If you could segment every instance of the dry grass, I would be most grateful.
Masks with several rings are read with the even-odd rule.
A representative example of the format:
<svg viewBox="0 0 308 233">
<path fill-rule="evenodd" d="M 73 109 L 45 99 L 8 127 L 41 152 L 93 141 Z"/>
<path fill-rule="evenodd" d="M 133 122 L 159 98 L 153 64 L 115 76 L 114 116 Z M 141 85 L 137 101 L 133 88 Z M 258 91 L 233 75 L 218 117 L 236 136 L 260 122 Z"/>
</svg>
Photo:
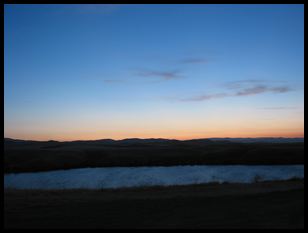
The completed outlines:
<svg viewBox="0 0 308 233">
<path fill-rule="evenodd" d="M 273 144 L 267 143 L 252 143 L 248 144 L 213 142 L 201 143 L 169 142 L 162 145 L 158 143 L 146 144 L 136 144 L 109 146 L 104 144 L 100 145 L 85 145 L 76 143 L 72 145 L 68 143 L 54 148 L 50 148 L 46 149 L 46 145 L 42 146 L 36 144 L 28 146 L 13 146 L 5 147 L 4 156 L 4 168 L 6 173 L 15 172 L 28 172 L 90 167 L 137 166 L 164 166 L 205 164 L 210 165 L 219 164 L 223 165 L 234 164 L 249 164 L 253 165 L 260 164 L 304 164 L 304 143 L 298 143 Z"/>
<path fill-rule="evenodd" d="M 178 187 L 162 188 L 156 187 L 140 189 L 131 189 L 95 191 L 83 190 L 50 191 L 30 190 L 6 190 L 4 194 L 4 214 L 5 228 L 304 228 L 304 181 L 281 181 L 279 182 L 269 182 L 254 184 L 239 184 L 179 186 Z"/>
</svg>

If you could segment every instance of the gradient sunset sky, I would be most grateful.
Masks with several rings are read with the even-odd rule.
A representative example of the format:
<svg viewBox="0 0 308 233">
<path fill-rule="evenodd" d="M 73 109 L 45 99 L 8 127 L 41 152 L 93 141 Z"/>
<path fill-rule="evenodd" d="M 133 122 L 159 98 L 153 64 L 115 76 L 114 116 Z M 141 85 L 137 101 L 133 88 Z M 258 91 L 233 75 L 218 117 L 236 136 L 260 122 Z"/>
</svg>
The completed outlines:
<svg viewBox="0 0 308 233">
<path fill-rule="evenodd" d="M 304 137 L 304 5 L 4 5 L 4 137 L 40 140 L 80 140 L 109 138 L 118 139 L 135 137 L 142 138 L 170 138 L 181 139 L 219 137 Z"/>
</svg>

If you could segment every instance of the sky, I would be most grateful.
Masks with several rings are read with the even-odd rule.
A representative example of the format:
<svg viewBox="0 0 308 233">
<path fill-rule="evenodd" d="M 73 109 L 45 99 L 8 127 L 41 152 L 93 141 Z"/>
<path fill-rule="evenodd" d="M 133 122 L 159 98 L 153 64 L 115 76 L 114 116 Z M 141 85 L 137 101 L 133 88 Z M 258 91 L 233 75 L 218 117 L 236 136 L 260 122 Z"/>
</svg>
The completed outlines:
<svg viewBox="0 0 308 233">
<path fill-rule="evenodd" d="M 304 137 L 304 6 L 299 4 L 283 5 L 205 5 L 107 5 L 73 5 L 39 4 L 31 5 L 5 4 L 4 9 L 4 137 L 37 140 L 58 140 L 62 141 L 110 138 L 114 139 L 133 138 L 166 138 L 181 139 L 223 137 Z"/>
</svg>

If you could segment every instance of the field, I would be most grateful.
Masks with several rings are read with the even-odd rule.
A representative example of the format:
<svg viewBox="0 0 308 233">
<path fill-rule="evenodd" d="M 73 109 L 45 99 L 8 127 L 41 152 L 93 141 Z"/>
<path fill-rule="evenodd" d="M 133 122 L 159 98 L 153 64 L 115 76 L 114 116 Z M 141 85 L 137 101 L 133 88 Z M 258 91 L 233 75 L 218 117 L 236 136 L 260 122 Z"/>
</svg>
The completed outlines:
<svg viewBox="0 0 308 233">
<path fill-rule="evenodd" d="M 48 191 L 36 190 L 5 190 L 4 195 L 4 228 L 304 228 L 304 180 L 292 180 L 249 184 L 225 184 L 221 185 L 215 184 L 188 186 L 178 186 L 165 188 L 159 187 L 134 189 L 104 190 L 91 191 L 87 190 Z"/>
<path fill-rule="evenodd" d="M 30 172 L 89 167 L 140 166 L 163 166 L 186 165 L 223 165 L 238 164 L 263 165 L 304 164 L 304 142 L 290 143 L 243 143 L 223 141 L 213 141 L 206 139 L 181 141 L 177 140 L 149 139 L 144 140 L 140 139 L 132 139 L 116 141 L 112 140 L 82 141 L 64 142 L 50 141 L 42 142 L 32 141 L 12 140 L 6 139 L 4 145 L 4 169 L 5 173 L 19 172 Z"/>
<path fill-rule="evenodd" d="M 19 190 L 5 189 L 4 194 L 4 218 L 5 228 L 304 228 L 304 180 L 291 180 L 287 181 L 278 181 L 260 182 L 249 184 L 213 184 L 181 186 L 132 188 L 126 189 L 78 190 Z M 47 171 L 62 169 L 93 167 L 110 167 L 197 165 L 281 165 L 304 164 L 304 142 L 282 142 L 252 142 L 242 143 L 234 141 L 219 141 L 203 139 L 182 141 L 174 140 L 152 139 L 143 140 L 139 139 L 83 141 L 63 142 L 51 141 L 42 142 L 5 139 L 4 146 L 4 173 Z"/>
</svg>

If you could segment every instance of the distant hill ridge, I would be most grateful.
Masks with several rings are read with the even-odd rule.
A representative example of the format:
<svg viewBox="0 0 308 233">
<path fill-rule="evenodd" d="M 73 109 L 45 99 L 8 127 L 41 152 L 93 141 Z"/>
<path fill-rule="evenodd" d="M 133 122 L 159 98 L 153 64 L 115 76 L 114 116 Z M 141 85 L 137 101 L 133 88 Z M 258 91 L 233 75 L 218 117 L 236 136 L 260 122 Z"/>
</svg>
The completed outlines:
<svg viewBox="0 0 308 233">
<path fill-rule="evenodd" d="M 203 138 L 197 139 L 179 140 L 175 139 L 153 138 L 144 138 L 146 139 L 138 138 L 130 138 L 117 140 L 113 139 L 107 139 L 85 140 L 63 141 L 50 140 L 46 141 L 26 140 L 20 139 L 4 138 L 4 142 L 21 143 L 33 143 L 37 142 L 46 143 L 85 143 L 89 142 L 89 143 L 93 142 L 100 143 L 98 142 L 107 143 L 115 143 L 119 142 L 124 143 L 135 143 L 150 142 L 148 143 L 155 142 L 200 142 L 223 141 L 238 142 L 245 143 L 258 142 L 281 143 L 304 142 L 304 137 L 293 138 L 275 137 L 269 137 L 247 138 L 232 138 L 227 137 L 223 138 Z"/>
<path fill-rule="evenodd" d="M 47 141 L 40 141 L 4 139 L 4 167 L 6 173 L 15 172 L 25 172 L 48 171 L 60 169 L 67 169 L 91 167 L 117 167 L 158 166 L 197 165 L 279 165 L 304 164 L 304 147 L 303 138 L 218 138 L 202 139 L 180 140 L 155 138 L 145 139 L 134 138 L 119 140 L 106 139 L 94 140 L 85 140 L 60 142 L 51 140 Z"/>
</svg>

